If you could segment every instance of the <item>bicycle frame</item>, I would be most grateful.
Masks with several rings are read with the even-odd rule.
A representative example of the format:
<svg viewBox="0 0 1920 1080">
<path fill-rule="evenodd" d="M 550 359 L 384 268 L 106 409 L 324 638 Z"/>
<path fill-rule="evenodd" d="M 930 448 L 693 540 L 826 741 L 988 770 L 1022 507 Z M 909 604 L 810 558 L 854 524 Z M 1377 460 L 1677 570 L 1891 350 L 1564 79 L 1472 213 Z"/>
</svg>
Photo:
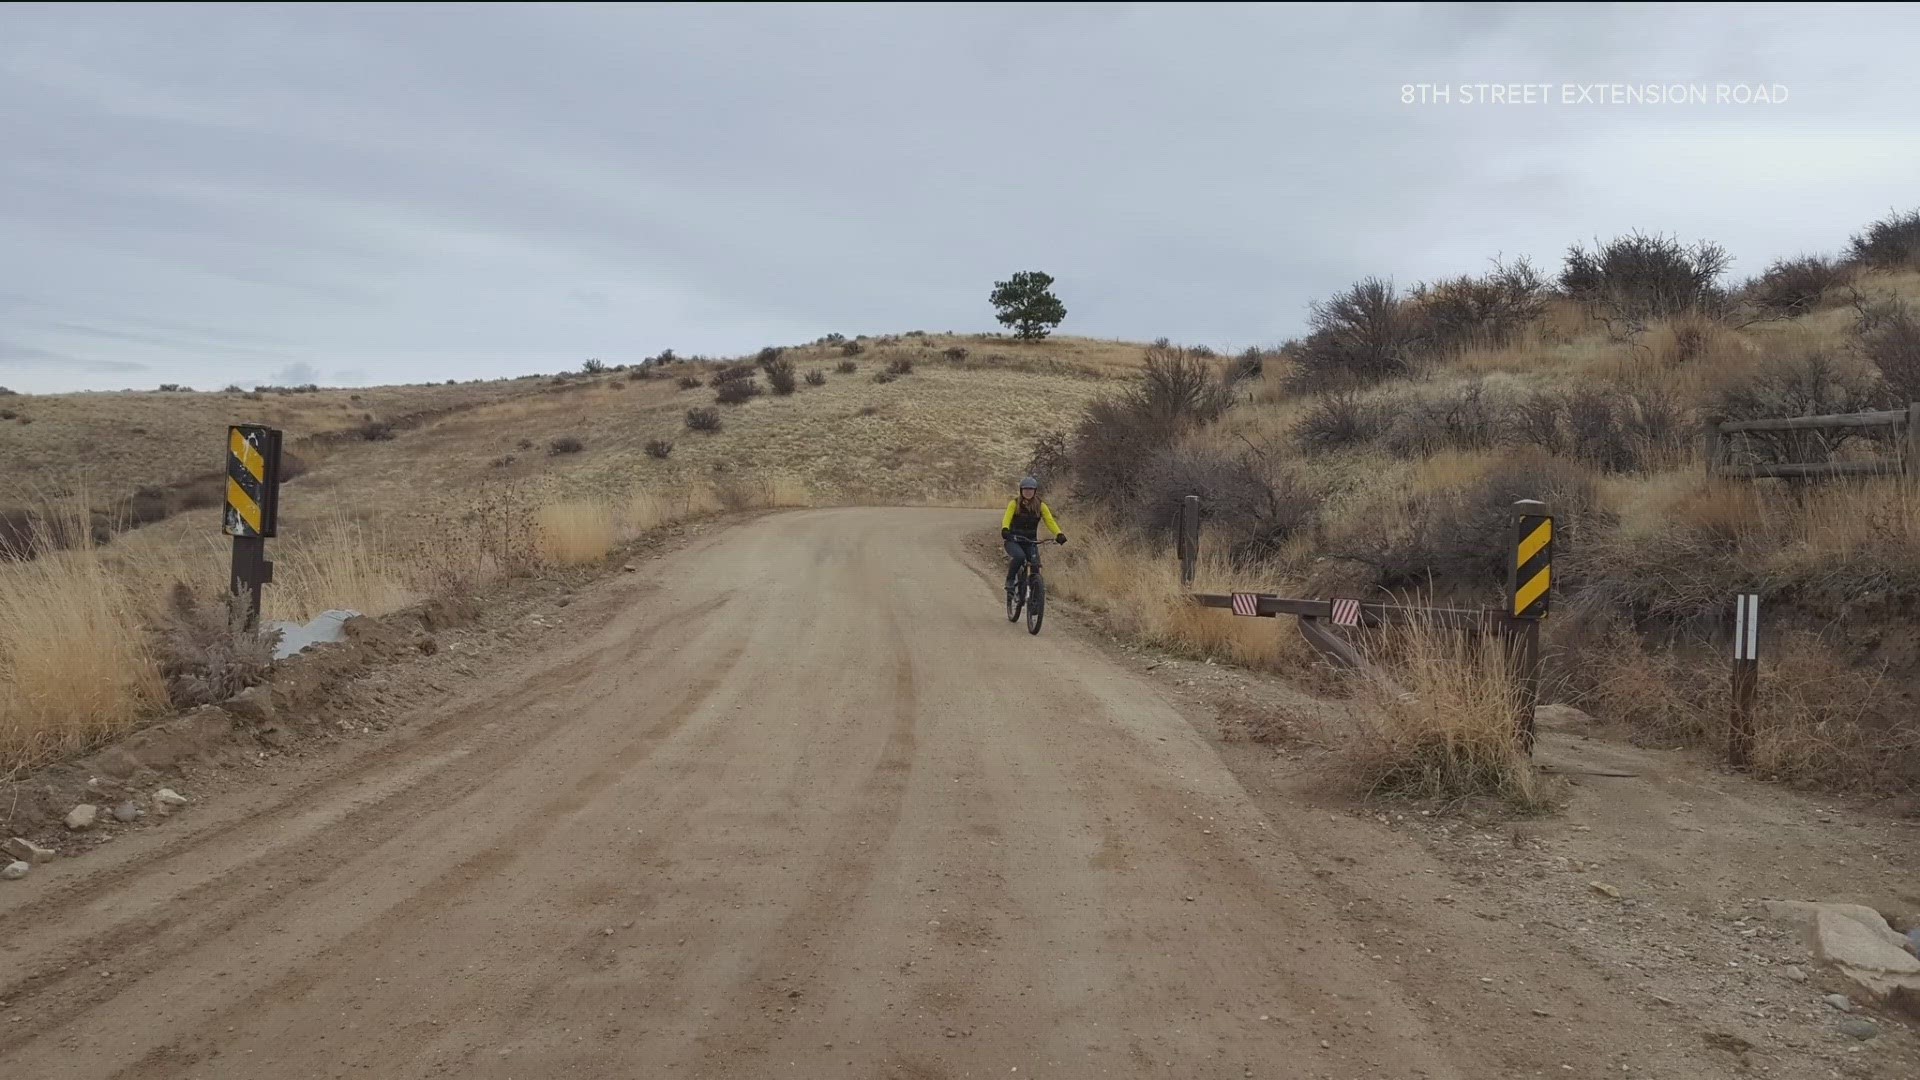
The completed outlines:
<svg viewBox="0 0 1920 1080">
<path fill-rule="evenodd" d="M 1016 538 L 1025 550 L 1026 558 L 1015 574 L 1013 591 L 1008 598 L 1008 622 L 1018 621 L 1022 610 L 1027 613 L 1027 627 L 1030 634 L 1037 634 L 1041 625 L 1045 591 L 1039 547 L 1039 539 Z"/>
</svg>

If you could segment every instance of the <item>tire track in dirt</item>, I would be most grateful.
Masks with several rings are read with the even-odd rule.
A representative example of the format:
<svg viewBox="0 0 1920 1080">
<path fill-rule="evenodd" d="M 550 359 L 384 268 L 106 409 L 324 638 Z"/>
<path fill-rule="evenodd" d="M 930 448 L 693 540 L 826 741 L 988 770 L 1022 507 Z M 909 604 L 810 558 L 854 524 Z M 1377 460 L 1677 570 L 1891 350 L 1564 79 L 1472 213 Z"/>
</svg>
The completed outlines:
<svg viewBox="0 0 1920 1080">
<path fill-rule="evenodd" d="M 481 789 L 510 761 L 524 756 L 529 745 L 566 739 L 611 695 L 606 670 L 648 650 L 668 627 L 709 631 L 732 597 L 726 595 L 680 611 L 687 621 L 670 618 L 626 638 L 615 625 L 531 677 L 500 705 L 511 715 L 543 703 L 560 722 L 550 726 L 493 727 L 497 737 L 482 749 L 457 746 L 403 766 L 342 813 L 326 803 L 342 789 L 389 769 L 401 751 L 420 751 L 442 738 L 457 737 L 466 709 L 453 708 L 375 759 L 302 788 L 281 803 L 314 800 L 321 806 L 298 819 L 288 835 L 270 837 L 265 853 L 244 849 L 216 862 L 198 884 L 173 894 L 156 914 L 121 922 L 44 962 L 39 974 L 5 990 L 7 1000 L 30 1002 L 42 1012 L 38 1027 L 58 1026 L 74 1014 L 118 996 L 126 988 L 92 977 L 98 963 L 120 971 L 153 973 L 199 950 L 208 940 L 233 933 L 260 911 L 288 902 L 287 878 L 299 889 L 325 882 L 323 869 L 348 861 L 343 852 L 394 833 L 393 821 L 424 815 L 425 808 L 457 804 Z M 192 839 L 186 851 L 168 849 L 83 888 L 95 895 L 144 876 L 163 860 L 263 831 L 259 819 L 243 819 Z M 725 652 L 725 669 L 695 683 L 686 698 L 668 712 L 668 724 L 677 726 L 740 659 L 738 650 Z M 498 865 L 482 851 L 448 872 L 448 881 L 483 881 Z M 588 783 L 606 785 L 634 762 L 629 757 L 598 769 Z M 14 1047 L 26 1032 L 0 1035 L 0 1054 Z M 558 814 L 578 796 L 564 793 L 550 801 Z M 249 876 L 237 891 L 229 875 L 243 866 Z M 628 751 L 642 755 L 660 740 L 642 740 Z M 551 826 L 552 820 L 537 815 L 525 821 L 528 828 Z M 301 846 L 299 839 L 320 838 L 319 846 Z M 76 902 L 72 896 L 55 896 L 65 907 Z M 515 835 L 508 842 L 526 843 L 526 836 Z"/>
<path fill-rule="evenodd" d="M 715 664 L 662 713 L 658 721 L 566 791 L 548 799 L 492 844 L 466 857 L 428 883 L 364 922 L 361 928 L 315 954 L 298 960 L 302 966 L 275 982 L 252 991 L 202 1027 L 217 1027 L 279 1001 L 311 999 L 322 984 L 343 975 L 341 959 L 349 969 L 358 955 L 388 953 L 392 942 L 424 934 L 422 914 L 433 909 L 457 906 L 472 893 L 510 870 L 523 852 L 537 848 L 554 833 L 566 827 L 601 794 L 681 730 L 738 665 L 745 647 L 737 644 L 721 651 Z M 183 1040 L 159 1048 L 114 1074 L 116 1078 L 148 1075 L 163 1063 L 189 1064 L 197 1060 Z M 674 811 L 683 817 L 697 811 L 698 804 L 680 804 Z M 527 995 L 536 999 L 551 983 L 532 986 Z"/>
<path fill-rule="evenodd" d="M 890 682 L 889 721 L 881 751 L 829 832 L 831 840 L 824 845 L 818 870 L 801 890 L 802 902 L 784 918 L 771 938 L 773 947 L 740 980 L 748 993 L 764 997 L 760 1010 L 747 1010 L 747 1018 L 700 1036 L 702 1046 L 725 1049 L 727 1060 L 723 1066 L 710 1056 L 694 1076 L 734 1075 L 742 1066 L 736 1055 L 764 1061 L 771 1034 L 782 1028 L 781 1017 L 793 1015 L 767 1011 L 819 988 L 817 970 L 821 964 L 817 942 L 833 935 L 872 884 L 876 871 L 875 862 L 898 825 L 917 746 L 916 719 L 919 703 L 913 656 L 904 638 L 897 608 L 887 599 L 869 591 L 868 595 L 884 615 L 884 640 L 890 643 Z"/>
</svg>

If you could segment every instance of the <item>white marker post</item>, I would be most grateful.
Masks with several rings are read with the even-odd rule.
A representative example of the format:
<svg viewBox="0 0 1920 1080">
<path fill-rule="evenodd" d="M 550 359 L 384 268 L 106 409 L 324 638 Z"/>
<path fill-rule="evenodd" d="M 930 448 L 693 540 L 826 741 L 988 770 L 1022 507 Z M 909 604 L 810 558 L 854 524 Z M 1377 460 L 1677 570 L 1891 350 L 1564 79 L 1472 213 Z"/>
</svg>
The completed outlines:
<svg viewBox="0 0 1920 1080">
<path fill-rule="evenodd" d="M 1755 734 L 1754 709 L 1757 690 L 1759 598 L 1758 594 L 1739 594 L 1736 599 L 1733 640 L 1732 707 L 1728 746 L 1728 761 L 1736 770 L 1750 767 Z"/>
</svg>

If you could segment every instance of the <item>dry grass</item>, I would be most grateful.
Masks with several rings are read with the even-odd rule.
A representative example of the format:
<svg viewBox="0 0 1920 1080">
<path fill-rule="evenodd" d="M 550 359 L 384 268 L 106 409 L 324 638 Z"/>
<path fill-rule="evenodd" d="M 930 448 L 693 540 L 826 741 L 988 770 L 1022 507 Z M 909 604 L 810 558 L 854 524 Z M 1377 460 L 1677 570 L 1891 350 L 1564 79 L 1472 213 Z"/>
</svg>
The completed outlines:
<svg viewBox="0 0 1920 1080">
<path fill-rule="evenodd" d="M 1380 632 L 1370 643 L 1370 651 L 1392 679 L 1367 681 L 1358 710 L 1359 729 L 1342 750 L 1343 764 L 1367 794 L 1452 802 L 1491 797 L 1521 811 L 1542 811 L 1551 803 L 1551 790 L 1533 766 L 1516 729 L 1522 701 L 1514 668 L 1497 639 L 1475 637 L 1433 625 L 1415 624 Z"/>
<path fill-rule="evenodd" d="M 1075 540 L 1064 555 L 1050 558 L 1047 573 L 1050 586 L 1062 596 L 1097 610 L 1117 632 L 1135 640 L 1184 655 L 1217 659 L 1260 670 L 1296 669 L 1297 665 L 1314 663 L 1314 653 L 1297 635 L 1276 632 L 1276 622 L 1235 617 L 1226 611 L 1198 608 L 1187 601 L 1180 584 L 1177 561 L 1171 551 L 1157 551 L 1107 522 L 1095 518 L 1074 529 Z M 1278 579 L 1255 571 L 1237 570 L 1219 556 L 1205 553 L 1196 569 L 1195 592 L 1210 592 L 1283 587 Z"/>
<path fill-rule="evenodd" d="M 140 603 L 98 548 L 84 544 L 66 551 L 43 550 L 33 561 L 0 566 L 0 773 L 19 769 L 80 749 L 104 737 L 126 730 L 166 700 L 159 669 L 146 646 Z"/>
<path fill-rule="evenodd" d="M 371 527 L 336 515 L 318 538 L 277 546 L 275 552 L 275 578 L 263 602 L 265 618 L 305 623 L 326 609 L 347 609 L 372 617 L 400 610 L 422 599 L 421 591 L 408 579 L 408 567 L 391 555 L 397 546 L 378 537 Z"/>
<path fill-rule="evenodd" d="M 619 525 L 613 508 L 603 501 L 569 500 L 542 506 L 536 515 L 539 534 L 538 551 L 544 560 L 561 565 L 581 564 L 601 560 L 612 551 L 618 539 Z"/>
<path fill-rule="evenodd" d="M 1898 790 L 1920 772 L 1920 721 L 1913 717 L 1881 664 L 1857 662 L 1819 633 L 1797 630 L 1770 631 L 1764 643 L 1755 719 L 1754 769 L 1763 776 L 1859 790 Z M 1641 740 L 1653 745 L 1725 747 L 1730 723 L 1729 672 L 1725 651 L 1700 641 L 1673 648 L 1653 647 L 1616 625 L 1587 645 L 1588 659 L 1574 682 L 1578 704 L 1599 716 L 1627 724 Z"/>
<path fill-rule="evenodd" d="M 1551 793 L 1531 766 L 1517 738 L 1518 690 L 1500 645 L 1479 642 L 1452 631 L 1418 626 L 1371 637 L 1362 646 L 1405 695 L 1382 684 L 1366 683 L 1353 712 L 1360 728 L 1340 733 L 1341 757 L 1354 779 L 1367 793 L 1447 800 L 1489 796 L 1528 812 L 1545 808 Z M 1350 692 L 1356 680 L 1336 674 L 1285 620 L 1250 619 L 1192 605 L 1181 591 L 1173 553 L 1155 551 L 1096 521 L 1085 532 L 1091 539 L 1049 564 L 1049 581 L 1062 596 L 1095 609 L 1113 630 L 1135 641 L 1194 658 L 1211 658 L 1258 670 L 1276 671 L 1321 692 Z M 1214 555 L 1196 567 L 1195 591 L 1217 593 L 1235 590 L 1292 591 L 1277 571 L 1233 567 Z"/>
</svg>

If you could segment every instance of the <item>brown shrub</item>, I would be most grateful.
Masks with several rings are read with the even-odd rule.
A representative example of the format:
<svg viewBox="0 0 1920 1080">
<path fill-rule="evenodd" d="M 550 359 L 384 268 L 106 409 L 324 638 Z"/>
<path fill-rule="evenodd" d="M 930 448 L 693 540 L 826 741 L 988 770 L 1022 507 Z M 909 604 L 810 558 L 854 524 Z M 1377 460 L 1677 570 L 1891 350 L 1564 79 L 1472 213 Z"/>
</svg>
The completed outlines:
<svg viewBox="0 0 1920 1080">
<path fill-rule="evenodd" d="M 1297 446 L 1310 452 L 1327 452 L 1373 444 L 1381 439 L 1392 421 L 1392 410 L 1386 402 L 1362 397 L 1352 391 L 1334 391 L 1317 396 L 1293 429 L 1291 436 Z"/>
<path fill-rule="evenodd" d="M 1038 438 L 1035 442 L 1026 470 L 1027 474 L 1039 479 L 1045 488 L 1052 488 L 1056 482 L 1064 479 L 1070 473 L 1070 446 L 1066 437 L 1059 433 L 1049 433 Z"/>
<path fill-rule="evenodd" d="M 1579 244 L 1570 247 L 1559 279 L 1562 289 L 1575 300 L 1622 317 L 1639 319 L 1664 317 L 1692 310 L 1711 311 L 1719 309 L 1725 299 L 1718 282 L 1732 260 L 1723 247 L 1704 240 L 1688 247 L 1672 237 L 1636 232 L 1604 242 L 1597 241 L 1591 253 Z"/>
<path fill-rule="evenodd" d="M 684 422 L 688 430 L 709 433 L 719 432 L 723 426 L 719 410 L 709 407 L 688 409 Z"/>
<path fill-rule="evenodd" d="M 0 508 L 0 562 L 31 559 L 38 548 L 36 515 L 26 508 Z"/>
<path fill-rule="evenodd" d="M 1538 271 L 1524 258 L 1511 263 L 1497 262 L 1492 272 L 1480 277 L 1463 276 L 1414 287 L 1408 302 L 1419 325 L 1419 334 L 1427 348 L 1453 353 L 1468 347 L 1502 348 L 1512 342 L 1520 331 L 1540 318 L 1544 311 L 1548 290 Z"/>
<path fill-rule="evenodd" d="M 1920 320 L 1911 307 L 1903 303 L 1893 303 L 1863 320 L 1855 343 L 1859 352 L 1878 370 L 1894 398 L 1894 405 L 1920 401 Z"/>
<path fill-rule="evenodd" d="M 185 583 L 176 583 L 170 595 L 167 617 L 156 635 L 155 651 L 172 705 L 182 708 L 218 703 L 251 686 L 265 681 L 271 671 L 278 631 L 246 630 L 246 606 L 227 596 L 200 600 Z"/>
<path fill-rule="evenodd" d="M 647 441 L 645 445 L 645 451 L 650 457 L 661 460 L 665 460 L 671 456 L 675 444 L 670 440 L 655 438 Z"/>
<path fill-rule="evenodd" d="M 1851 257 L 1862 264 L 1884 269 L 1907 267 L 1920 268 L 1920 209 L 1903 213 L 1892 213 L 1887 217 L 1873 223 L 1850 240 Z"/>
<path fill-rule="evenodd" d="M 1236 564 L 1271 556 L 1289 538 L 1312 526 L 1316 518 L 1320 499 L 1296 486 L 1289 477 L 1273 477 L 1255 455 L 1235 456 L 1205 448 L 1179 447 L 1165 450 L 1150 459 L 1135 483 L 1129 523 L 1138 534 L 1170 542 L 1176 535 L 1185 497 L 1193 494 L 1201 497 L 1202 520 L 1215 544 L 1222 545 Z"/>
<path fill-rule="evenodd" d="M 777 352 L 770 358 L 762 357 L 761 365 L 767 377 L 769 385 L 775 394 L 783 396 L 793 394 L 797 388 L 797 376 L 793 362 Z"/>
<path fill-rule="evenodd" d="M 1851 266 L 1822 256 L 1802 256 L 1797 258 L 1775 260 L 1760 277 L 1749 283 L 1744 291 L 1748 299 L 1764 312 L 1787 317 L 1798 317 L 1815 309 L 1826 297 L 1849 284 L 1855 275 Z"/>
<path fill-rule="evenodd" d="M 1361 387 L 1406 374 L 1411 369 L 1419 339 L 1419 322 L 1413 311 L 1397 297 L 1392 283 L 1369 277 L 1332 298 L 1312 304 L 1309 320 L 1310 334 L 1294 349 L 1295 370 L 1291 381 L 1300 389 L 1317 390 Z"/>
<path fill-rule="evenodd" d="M 1797 417 L 1871 411 L 1894 403 L 1887 386 L 1862 370 L 1822 349 L 1770 356 L 1751 376 L 1721 388 L 1713 405 L 1714 412 L 1726 421 Z M 1867 434 L 1863 429 L 1838 429 L 1741 433 L 1727 449 L 1735 462 L 1824 462 L 1832 459 L 1843 447 Z"/>
<path fill-rule="evenodd" d="M 805 381 L 807 385 L 816 387 L 825 385 L 827 381 L 827 377 L 825 373 L 818 369 L 810 369 L 805 376 Z"/>
<path fill-rule="evenodd" d="M 553 456 L 569 455 L 582 452 L 585 448 L 584 442 L 579 438 L 572 436 L 563 436 L 552 440 L 549 444 L 549 454 Z"/>
<path fill-rule="evenodd" d="M 1506 586 L 1516 500 L 1544 500 L 1555 517 L 1556 563 L 1562 563 L 1598 524 L 1593 474 L 1580 464 L 1540 454 L 1515 453 L 1498 461 L 1478 477 L 1457 484 L 1435 484 L 1412 489 L 1397 497 L 1397 505 L 1373 505 L 1345 520 L 1345 535 L 1327 539 L 1328 556 L 1366 569 L 1366 585 L 1396 593 L 1430 593 L 1448 600 L 1495 602 Z"/>
<path fill-rule="evenodd" d="M 739 405 L 761 395 L 762 389 L 757 380 L 752 378 L 732 378 L 721 382 L 716 375 L 715 382 L 716 387 L 715 398 L 717 403 L 729 405 Z"/>
<path fill-rule="evenodd" d="M 1468 450 L 1491 449 L 1506 433 L 1502 406 L 1488 397 L 1483 384 L 1474 381 L 1437 395 L 1407 396 L 1387 424 L 1382 443 L 1391 453 L 1404 458 L 1425 458 L 1447 449 Z"/>
</svg>

